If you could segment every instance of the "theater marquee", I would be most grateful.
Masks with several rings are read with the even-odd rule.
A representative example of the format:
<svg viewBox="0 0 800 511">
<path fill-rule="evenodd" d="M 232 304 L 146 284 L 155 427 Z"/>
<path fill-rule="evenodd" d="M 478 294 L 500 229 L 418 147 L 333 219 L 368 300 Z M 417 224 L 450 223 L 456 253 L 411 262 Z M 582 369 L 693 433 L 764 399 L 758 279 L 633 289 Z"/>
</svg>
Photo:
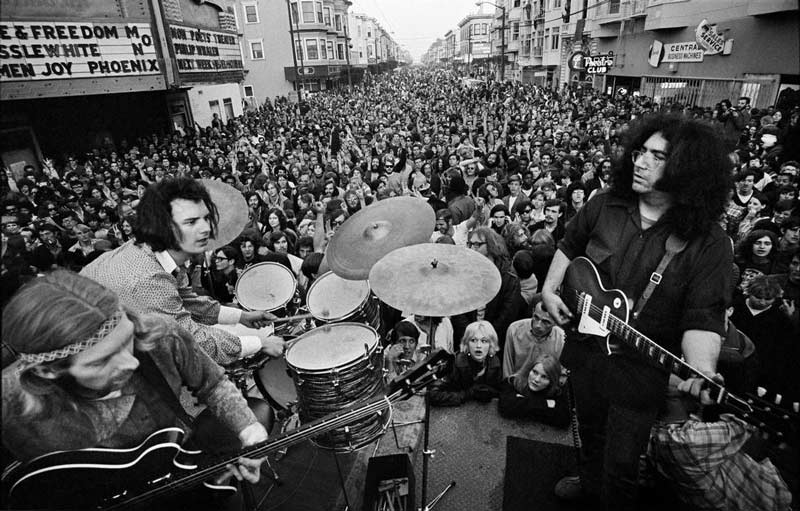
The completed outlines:
<svg viewBox="0 0 800 511">
<path fill-rule="evenodd" d="M 146 23 L 86 23 L 64 22 L 5 22 L 0 24 L 0 81 L 18 81 L 112 77 L 150 75 L 161 73 L 150 25 Z"/>
<path fill-rule="evenodd" d="M 215 31 L 171 24 L 169 29 L 178 69 L 182 73 L 240 71 L 244 68 L 237 37 L 234 33 Z"/>
</svg>

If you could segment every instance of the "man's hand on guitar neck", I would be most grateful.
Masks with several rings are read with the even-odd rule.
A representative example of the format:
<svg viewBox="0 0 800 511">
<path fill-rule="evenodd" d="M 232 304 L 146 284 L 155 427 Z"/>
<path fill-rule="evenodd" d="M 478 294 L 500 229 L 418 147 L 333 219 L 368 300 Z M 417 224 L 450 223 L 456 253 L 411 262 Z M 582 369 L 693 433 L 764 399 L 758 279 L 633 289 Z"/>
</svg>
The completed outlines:
<svg viewBox="0 0 800 511">
<path fill-rule="evenodd" d="M 715 403 L 715 400 L 711 397 L 707 379 L 698 377 L 690 378 L 683 380 L 672 374 L 669 379 L 674 379 L 678 381 L 677 386 L 678 391 L 692 396 L 699 399 L 702 405 L 710 405 Z M 720 385 L 724 384 L 724 380 L 721 374 L 707 372 L 703 374 Z"/>
<path fill-rule="evenodd" d="M 258 482 L 260 478 L 260 467 L 266 461 L 266 457 L 256 459 L 243 457 L 238 459 L 238 464 L 228 464 L 226 473 L 216 479 L 216 483 L 222 485 L 232 477 L 240 481 L 244 480 L 254 484 Z M 243 448 L 260 443 L 268 439 L 268 433 L 265 428 L 261 423 L 256 422 L 243 429 L 238 436 L 242 442 Z"/>
</svg>

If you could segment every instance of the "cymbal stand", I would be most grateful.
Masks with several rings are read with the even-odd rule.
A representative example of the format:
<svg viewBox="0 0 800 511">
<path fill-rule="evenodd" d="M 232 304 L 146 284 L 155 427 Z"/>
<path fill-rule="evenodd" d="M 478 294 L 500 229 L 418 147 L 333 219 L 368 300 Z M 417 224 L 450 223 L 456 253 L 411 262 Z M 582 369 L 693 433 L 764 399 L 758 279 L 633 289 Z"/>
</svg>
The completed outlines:
<svg viewBox="0 0 800 511">
<path fill-rule="evenodd" d="M 425 389 L 424 398 L 425 404 L 425 408 L 423 436 L 423 457 L 421 498 L 420 502 L 423 509 L 427 510 L 427 488 L 430 458 L 432 458 L 436 451 L 429 448 L 430 426 L 430 411 L 431 413 L 430 394 L 429 389 Z M 429 326 L 428 339 L 429 349 L 435 349 L 435 334 L 436 326 L 433 321 L 433 317 L 428 316 Z"/>
</svg>

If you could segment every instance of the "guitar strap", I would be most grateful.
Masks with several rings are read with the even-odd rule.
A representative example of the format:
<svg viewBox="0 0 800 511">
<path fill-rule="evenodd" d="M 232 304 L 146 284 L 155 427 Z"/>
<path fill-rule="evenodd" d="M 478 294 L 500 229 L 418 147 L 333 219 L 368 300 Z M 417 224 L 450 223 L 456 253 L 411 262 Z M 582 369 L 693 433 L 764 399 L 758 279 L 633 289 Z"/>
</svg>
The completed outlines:
<svg viewBox="0 0 800 511">
<path fill-rule="evenodd" d="M 666 241 L 665 245 L 666 251 L 659 263 L 656 269 L 651 275 L 648 283 L 644 291 L 637 302 L 633 314 L 634 322 L 638 319 L 640 313 L 656 288 L 660 283 L 663 278 L 663 273 L 674 256 L 684 250 L 688 242 L 674 234 L 670 234 Z"/>
<path fill-rule="evenodd" d="M 153 360 L 149 353 L 143 352 L 138 352 L 137 357 L 140 363 L 139 369 L 144 377 L 153 387 L 166 404 L 167 404 L 176 416 L 187 428 L 191 429 L 195 420 L 188 414 L 180 403 L 178 398 L 168 384 L 162 373 Z"/>
</svg>

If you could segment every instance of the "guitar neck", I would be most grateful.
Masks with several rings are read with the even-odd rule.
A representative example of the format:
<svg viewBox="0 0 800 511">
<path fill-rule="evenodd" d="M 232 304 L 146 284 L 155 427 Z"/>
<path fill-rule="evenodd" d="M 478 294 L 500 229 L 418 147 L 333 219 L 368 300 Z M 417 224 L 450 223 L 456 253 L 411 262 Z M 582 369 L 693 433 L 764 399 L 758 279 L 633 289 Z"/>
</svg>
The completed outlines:
<svg viewBox="0 0 800 511">
<path fill-rule="evenodd" d="M 742 414 L 749 414 L 752 410 L 751 406 L 744 400 L 730 393 L 721 385 L 692 366 L 659 345 L 621 319 L 612 314 L 603 317 L 605 326 L 612 335 L 634 350 L 646 359 L 683 379 L 694 378 L 699 378 L 703 379 L 712 399 L 718 404 L 725 405 Z M 599 322 L 604 314 L 603 310 L 591 304 L 589 314 Z M 584 310 L 585 294 L 576 290 L 578 311 Z"/>
<path fill-rule="evenodd" d="M 141 505 L 143 502 L 197 485 L 227 470 L 227 465 L 243 457 L 258 458 L 288 446 L 314 437 L 337 428 L 345 427 L 349 424 L 375 414 L 390 413 L 392 403 L 408 397 L 418 390 L 428 385 L 433 378 L 446 367 L 447 354 L 442 350 L 438 350 L 403 374 L 402 383 L 397 384 L 391 393 L 385 397 L 375 397 L 364 405 L 355 409 L 326 416 L 303 425 L 295 430 L 281 434 L 262 443 L 245 448 L 234 456 L 228 456 L 212 460 L 183 477 L 170 483 L 122 502 L 107 509 L 118 509 Z"/>
</svg>

